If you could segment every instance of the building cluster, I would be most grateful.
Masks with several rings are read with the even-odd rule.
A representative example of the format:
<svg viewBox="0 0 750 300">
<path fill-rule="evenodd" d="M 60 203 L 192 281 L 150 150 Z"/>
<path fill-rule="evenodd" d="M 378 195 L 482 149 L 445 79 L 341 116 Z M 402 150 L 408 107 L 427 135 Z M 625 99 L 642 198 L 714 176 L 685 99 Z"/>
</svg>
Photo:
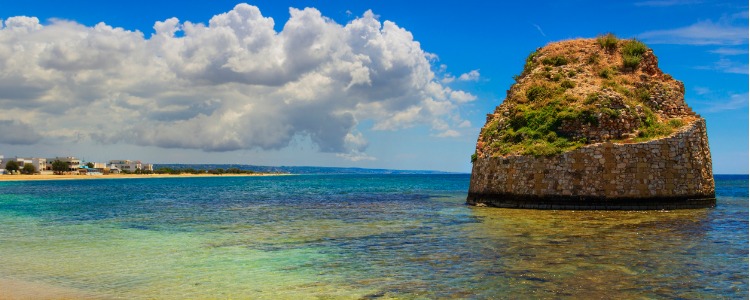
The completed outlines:
<svg viewBox="0 0 750 300">
<path fill-rule="evenodd" d="M 138 160 L 111 160 L 107 163 L 101 162 L 84 162 L 75 157 L 34 158 L 13 157 L 15 158 L 6 158 L 0 154 L 0 174 L 8 174 L 6 167 L 9 162 L 14 161 L 21 169 L 24 165 L 29 164 L 33 166 L 35 173 L 50 174 L 54 174 L 53 163 L 56 161 L 61 161 L 67 165 L 67 170 L 63 173 L 70 174 L 93 175 L 146 172 L 153 172 L 153 164 L 143 163 Z"/>
</svg>

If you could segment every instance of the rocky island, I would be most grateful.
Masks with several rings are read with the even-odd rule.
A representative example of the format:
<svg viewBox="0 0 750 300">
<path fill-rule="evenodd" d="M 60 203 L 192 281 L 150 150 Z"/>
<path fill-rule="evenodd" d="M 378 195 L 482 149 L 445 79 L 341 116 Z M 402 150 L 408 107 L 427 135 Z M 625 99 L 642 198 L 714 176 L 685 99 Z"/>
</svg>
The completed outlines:
<svg viewBox="0 0 750 300">
<path fill-rule="evenodd" d="M 659 69 L 656 56 L 644 43 L 634 39 L 620 39 L 609 33 L 594 39 L 578 39 L 552 43 L 531 53 L 527 58 L 522 72 L 508 91 L 506 98 L 488 118 L 480 133 L 472 160 L 473 165 L 467 204 L 474 205 L 513 208 L 563 209 L 665 209 L 714 207 L 716 202 L 711 160 L 704 119 L 694 113 L 684 100 L 684 85 Z"/>
</svg>

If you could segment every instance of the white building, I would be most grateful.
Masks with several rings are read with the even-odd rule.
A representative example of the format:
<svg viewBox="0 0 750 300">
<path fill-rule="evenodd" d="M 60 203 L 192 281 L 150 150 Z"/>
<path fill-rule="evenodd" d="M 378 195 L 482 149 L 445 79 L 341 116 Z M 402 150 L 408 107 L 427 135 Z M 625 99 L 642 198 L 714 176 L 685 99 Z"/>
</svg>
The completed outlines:
<svg viewBox="0 0 750 300">
<path fill-rule="evenodd" d="M 119 170 L 127 172 L 136 172 L 137 170 L 144 171 L 153 171 L 153 164 L 147 164 L 140 162 L 142 161 L 125 160 L 109 160 L 109 167 L 111 171 L 116 172 L 115 170 Z"/>
<path fill-rule="evenodd" d="M 46 159 L 44 158 L 27 158 L 29 159 L 24 158 L 24 164 L 31 163 L 34 167 L 37 172 L 39 172 L 45 169 L 46 167 Z"/>
<path fill-rule="evenodd" d="M 46 168 L 46 158 L 20 158 L 22 157 L 8 158 L 6 159 L 0 156 L 0 169 L 3 169 L 3 174 L 7 163 L 11 161 L 15 161 L 21 169 L 24 165 L 29 164 L 33 165 L 36 171 L 39 172 Z"/>
</svg>

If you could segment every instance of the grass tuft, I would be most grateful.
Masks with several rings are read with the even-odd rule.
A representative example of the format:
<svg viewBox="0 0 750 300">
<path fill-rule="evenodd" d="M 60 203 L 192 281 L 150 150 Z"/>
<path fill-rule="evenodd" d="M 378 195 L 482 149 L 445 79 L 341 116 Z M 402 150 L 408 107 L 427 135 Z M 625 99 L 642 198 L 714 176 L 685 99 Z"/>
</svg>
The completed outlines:
<svg viewBox="0 0 750 300">
<path fill-rule="evenodd" d="M 671 119 L 668 121 L 668 125 L 673 128 L 676 129 L 682 127 L 684 124 L 683 120 L 676 118 L 675 119 Z"/>
<path fill-rule="evenodd" d="M 610 67 L 606 67 L 608 68 L 603 68 L 599 73 L 598 75 L 603 78 L 608 79 L 612 79 L 617 72 L 613 69 Z"/>
<path fill-rule="evenodd" d="M 546 65 L 547 66 L 562 66 L 568 64 L 568 60 L 565 56 L 559 55 L 557 56 L 551 57 L 547 57 L 542 60 L 542 64 Z"/>
<path fill-rule="evenodd" d="M 634 56 L 623 56 L 623 69 L 626 70 L 635 70 L 638 66 L 640 63 L 642 59 L 642 57 Z"/>
<path fill-rule="evenodd" d="M 603 88 L 604 87 L 608 87 L 613 89 L 613 90 L 626 97 L 630 97 L 632 96 L 632 92 L 627 88 L 613 80 L 607 80 L 602 83 Z"/>
<path fill-rule="evenodd" d="M 609 116 L 609 117 L 614 119 L 620 117 L 620 112 L 617 110 L 616 110 L 606 107 L 602 108 L 601 109 L 602 113 Z"/>
<path fill-rule="evenodd" d="M 548 85 L 533 85 L 527 89 L 526 93 L 526 97 L 529 102 L 536 102 L 551 99 L 561 93 L 564 90 L 554 88 Z"/>
<path fill-rule="evenodd" d="M 609 52 L 613 52 L 617 49 L 618 39 L 613 33 L 608 33 L 605 35 L 601 35 L 597 37 L 597 41 L 600 46 L 604 49 Z"/>
<path fill-rule="evenodd" d="M 670 125 L 660 122 L 653 111 L 649 107 L 642 107 L 644 116 L 640 118 L 641 124 L 639 128 L 638 139 L 637 137 L 636 141 L 647 141 L 659 137 L 666 136 L 672 133 L 673 129 Z"/>
<path fill-rule="evenodd" d="M 622 50 L 623 60 L 623 68 L 627 70 L 635 70 L 641 62 L 643 55 L 648 49 L 646 45 L 636 39 L 632 39 L 627 41 L 623 44 Z"/>
<path fill-rule="evenodd" d="M 587 95 L 584 101 L 585 104 L 592 104 L 597 101 L 600 95 L 599 93 L 595 92 L 594 92 Z"/>
<path fill-rule="evenodd" d="M 623 55 L 636 56 L 642 56 L 648 49 L 648 48 L 645 44 L 640 41 L 636 39 L 631 39 L 627 41 L 623 44 L 622 51 Z"/>
<path fill-rule="evenodd" d="M 536 58 L 539 54 L 538 50 L 535 51 L 529 54 L 525 61 L 525 63 L 523 73 L 524 74 L 530 71 L 535 66 L 536 62 Z"/>
<path fill-rule="evenodd" d="M 561 82 L 561 87 L 565 89 L 571 89 L 575 87 L 575 83 L 573 81 L 567 80 L 565 80 Z"/>
</svg>

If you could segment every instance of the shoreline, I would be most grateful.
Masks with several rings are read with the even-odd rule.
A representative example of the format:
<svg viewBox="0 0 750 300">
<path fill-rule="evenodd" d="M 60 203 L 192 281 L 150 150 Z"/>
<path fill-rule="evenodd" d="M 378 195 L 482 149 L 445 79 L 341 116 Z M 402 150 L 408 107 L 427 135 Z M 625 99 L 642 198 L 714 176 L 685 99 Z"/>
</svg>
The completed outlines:
<svg viewBox="0 0 750 300">
<path fill-rule="evenodd" d="M 21 174 L 7 175 L 0 175 L 0 182 L 9 181 L 34 181 L 57 180 L 80 180 L 103 179 L 129 179 L 152 178 L 184 178 L 207 177 L 249 177 L 272 176 L 288 176 L 293 174 L 254 173 L 246 174 L 197 174 L 184 173 L 180 174 L 119 174 L 97 175 L 83 175 L 71 174 L 59 175 L 41 174 L 27 175 Z"/>
<path fill-rule="evenodd" d="M 31 281 L 23 279 L 0 277 L 0 291 L 3 291 L 0 295 L 0 300 L 38 299 L 83 299 L 87 300 L 102 299 L 107 299 L 95 293 L 61 285 L 35 281 Z"/>
</svg>

